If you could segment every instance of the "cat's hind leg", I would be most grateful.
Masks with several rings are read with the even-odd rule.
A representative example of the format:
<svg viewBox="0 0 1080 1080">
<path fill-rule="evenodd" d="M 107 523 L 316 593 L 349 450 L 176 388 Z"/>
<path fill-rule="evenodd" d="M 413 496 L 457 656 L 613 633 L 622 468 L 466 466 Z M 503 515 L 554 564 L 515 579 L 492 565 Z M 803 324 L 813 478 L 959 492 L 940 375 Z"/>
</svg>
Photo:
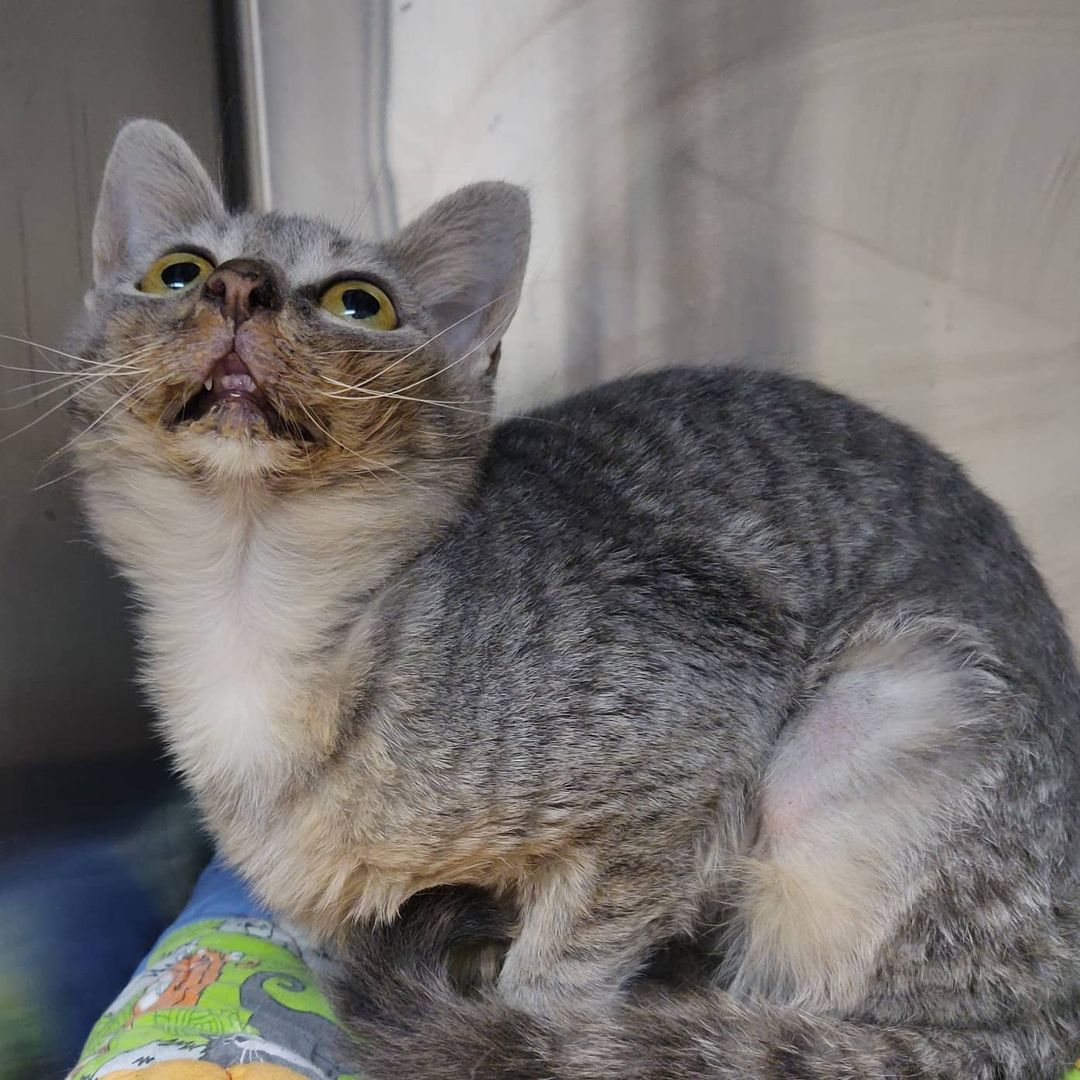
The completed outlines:
<svg viewBox="0 0 1080 1080">
<path fill-rule="evenodd" d="M 972 630 L 943 618 L 901 617 L 873 622 L 838 654 L 831 672 L 786 729 L 765 777 L 757 839 L 742 868 L 742 893 L 727 962 L 727 983 L 736 998 L 762 997 L 807 1009 L 842 1013 L 864 1009 L 868 1000 L 919 1001 L 938 1017 L 988 1009 L 1002 987 L 990 985 L 998 972 L 1010 982 L 1009 995 L 1040 998 L 1041 960 L 1062 957 L 1053 893 L 1073 872 L 1061 863 L 1067 847 L 1068 781 L 1060 748 L 1039 718 L 1039 704 L 1018 691 L 1005 668 Z M 939 961 L 940 1000 L 931 1003 L 922 970 L 931 959 Z"/>
</svg>

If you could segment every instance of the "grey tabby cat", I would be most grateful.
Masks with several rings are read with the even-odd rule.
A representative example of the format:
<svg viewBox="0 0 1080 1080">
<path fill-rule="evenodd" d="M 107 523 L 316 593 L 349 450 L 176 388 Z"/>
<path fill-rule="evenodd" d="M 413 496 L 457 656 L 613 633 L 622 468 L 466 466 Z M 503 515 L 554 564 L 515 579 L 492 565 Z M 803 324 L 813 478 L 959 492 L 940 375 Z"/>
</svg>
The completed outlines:
<svg viewBox="0 0 1080 1080">
<path fill-rule="evenodd" d="M 743 369 L 675 370 L 616 382 L 526 418 L 493 426 L 488 419 L 500 338 L 517 302 L 528 249 L 528 203 L 508 184 L 475 184 L 442 201 L 386 244 L 366 244 L 314 219 L 228 213 L 192 151 L 165 126 L 140 120 L 121 131 L 107 169 L 94 232 L 95 283 L 78 337 L 87 432 L 75 441 L 89 518 L 140 598 L 146 677 L 169 746 L 223 851 L 263 901 L 351 957 L 339 996 L 372 1078 L 828 1080 L 875 1077 L 1051 1080 L 1080 1048 L 1076 754 L 1080 680 L 1062 621 L 1006 516 L 951 461 L 904 427 L 808 382 Z M 460 956 L 470 945 L 497 956 L 497 977 L 485 982 Z"/>
</svg>

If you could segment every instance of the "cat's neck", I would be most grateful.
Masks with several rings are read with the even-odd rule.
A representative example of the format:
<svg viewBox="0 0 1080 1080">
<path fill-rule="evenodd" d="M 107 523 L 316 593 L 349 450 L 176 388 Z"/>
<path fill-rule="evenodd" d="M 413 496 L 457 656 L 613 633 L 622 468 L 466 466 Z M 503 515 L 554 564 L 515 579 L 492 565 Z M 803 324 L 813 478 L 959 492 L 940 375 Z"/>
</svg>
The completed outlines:
<svg viewBox="0 0 1080 1080">
<path fill-rule="evenodd" d="M 93 479 L 87 499 L 95 524 L 134 585 L 142 602 L 146 681 L 161 714 L 164 733 L 182 771 L 195 789 L 225 803 L 242 799 L 244 791 L 263 796 L 317 762 L 332 746 L 342 721 L 366 677 L 370 651 L 364 647 L 367 602 L 399 565 L 407 542 L 448 511 L 412 493 L 398 504 L 385 495 L 326 490 L 281 497 L 238 486 L 199 489 L 156 472 L 127 471 Z"/>
</svg>

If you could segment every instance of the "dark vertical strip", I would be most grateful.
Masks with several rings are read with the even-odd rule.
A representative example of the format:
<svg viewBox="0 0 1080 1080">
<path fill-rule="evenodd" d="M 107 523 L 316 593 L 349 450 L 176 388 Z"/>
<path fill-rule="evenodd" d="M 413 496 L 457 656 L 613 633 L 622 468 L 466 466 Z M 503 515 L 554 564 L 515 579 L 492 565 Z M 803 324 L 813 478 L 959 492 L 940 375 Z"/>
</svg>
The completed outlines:
<svg viewBox="0 0 1080 1080">
<path fill-rule="evenodd" d="M 376 237 L 386 237 L 396 232 L 398 227 L 398 212 L 395 188 L 389 157 L 389 114 L 391 90 L 391 61 L 393 9 L 390 0 L 372 0 L 359 9 L 358 30 L 364 88 L 364 102 L 360 134 L 362 155 L 365 163 L 364 183 L 367 189 L 360 216 L 362 221 L 366 216 Z"/>
<path fill-rule="evenodd" d="M 221 137 L 220 163 L 223 192 L 227 205 L 234 207 L 245 205 L 249 199 L 251 178 L 247 155 L 245 110 L 243 70 L 238 23 L 237 0 L 213 0 L 212 7 L 213 12 L 219 118 Z"/>
<path fill-rule="evenodd" d="M 384 206 L 382 224 L 386 234 L 395 233 L 400 226 L 398 201 L 389 148 L 389 116 L 391 104 L 391 77 L 393 57 L 392 11 L 391 0 L 377 0 L 372 36 L 378 35 L 380 60 L 377 71 L 375 114 L 373 118 L 378 149 L 378 158 L 382 172 Z"/>
</svg>

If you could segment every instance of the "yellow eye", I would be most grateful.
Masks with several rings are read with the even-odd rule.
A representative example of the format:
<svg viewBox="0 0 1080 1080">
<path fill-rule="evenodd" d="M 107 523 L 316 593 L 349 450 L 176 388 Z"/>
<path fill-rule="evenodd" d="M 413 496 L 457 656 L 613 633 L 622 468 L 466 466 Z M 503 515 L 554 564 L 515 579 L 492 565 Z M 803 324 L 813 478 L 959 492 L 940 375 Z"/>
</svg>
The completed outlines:
<svg viewBox="0 0 1080 1080">
<path fill-rule="evenodd" d="M 394 307 L 388 296 L 377 285 L 359 280 L 345 280 L 331 285 L 321 296 L 320 305 L 327 311 L 339 318 L 352 322 L 356 325 L 367 329 L 386 331 L 396 328 L 398 323 Z"/>
<path fill-rule="evenodd" d="M 164 295 L 185 290 L 208 277 L 213 271 L 213 266 L 201 256 L 188 252 L 177 252 L 160 257 L 150 268 L 138 284 L 137 288 L 142 292 L 159 295 Z"/>
</svg>

